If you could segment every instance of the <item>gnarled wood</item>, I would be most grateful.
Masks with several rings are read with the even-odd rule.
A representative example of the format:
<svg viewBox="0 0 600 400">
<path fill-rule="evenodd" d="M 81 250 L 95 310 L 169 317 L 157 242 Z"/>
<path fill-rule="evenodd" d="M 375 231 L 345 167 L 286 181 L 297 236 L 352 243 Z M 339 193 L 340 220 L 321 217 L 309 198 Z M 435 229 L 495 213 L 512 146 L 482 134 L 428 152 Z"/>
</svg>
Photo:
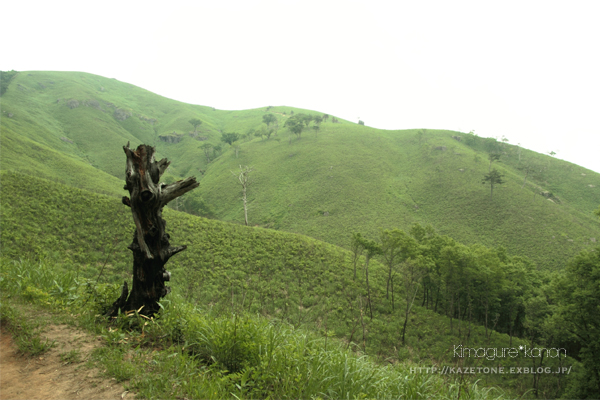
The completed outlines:
<svg viewBox="0 0 600 400">
<path fill-rule="evenodd" d="M 141 309 L 140 314 L 150 316 L 159 310 L 158 301 L 169 293 L 171 289 L 164 283 L 170 280 L 170 273 L 165 270 L 164 266 L 170 257 L 186 249 L 186 246 L 170 247 L 169 236 L 165 231 L 166 223 L 162 216 L 163 207 L 176 198 L 198 187 L 195 176 L 170 184 L 159 183 L 160 178 L 170 164 L 165 158 L 157 162 L 154 157 L 155 148 L 147 145 L 139 145 L 135 151 L 130 149 L 128 144 L 123 148 L 127 158 L 126 165 L 126 184 L 124 188 L 129 191 L 130 197 L 124 196 L 121 202 L 131 208 L 132 214 L 136 226 L 132 242 L 128 247 L 133 253 L 134 258 L 133 273 L 133 284 L 130 294 L 125 281 L 120 298 L 113 304 L 107 315 L 114 316 L 121 312 Z"/>
</svg>

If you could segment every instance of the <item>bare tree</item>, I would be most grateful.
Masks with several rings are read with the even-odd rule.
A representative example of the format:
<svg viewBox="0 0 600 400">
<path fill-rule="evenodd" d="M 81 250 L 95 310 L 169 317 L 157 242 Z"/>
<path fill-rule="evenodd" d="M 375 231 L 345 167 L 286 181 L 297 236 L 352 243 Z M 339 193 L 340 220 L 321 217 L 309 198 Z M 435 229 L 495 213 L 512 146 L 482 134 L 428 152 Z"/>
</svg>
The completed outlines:
<svg viewBox="0 0 600 400">
<path fill-rule="evenodd" d="M 169 258 L 186 249 L 186 246 L 170 247 L 169 236 L 165 231 L 166 223 L 162 216 L 162 211 L 165 205 L 199 186 L 194 176 L 170 184 L 160 183 L 160 178 L 171 163 L 165 158 L 157 162 L 154 157 L 155 147 L 140 144 L 135 151 L 129 148 L 129 143 L 123 147 L 127 158 L 126 167 L 126 184 L 124 189 L 129 191 L 130 197 L 124 196 L 121 201 L 131 209 L 136 228 L 134 234 L 132 243 L 128 247 L 133 253 L 133 285 L 129 294 L 127 282 L 123 284 L 121 295 L 112 305 L 106 315 L 114 316 L 134 310 L 144 315 L 151 316 L 159 310 L 158 301 L 170 292 L 170 288 L 165 286 L 165 282 L 170 280 L 170 274 L 164 267 Z"/>
<path fill-rule="evenodd" d="M 405 297 L 406 304 L 405 311 L 405 319 L 402 331 L 402 345 L 405 345 L 405 336 L 409 315 L 420 286 L 421 286 L 421 280 L 423 276 L 423 271 L 420 267 L 419 262 L 409 258 L 401 264 L 404 281 Z"/>
<path fill-rule="evenodd" d="M 247 188 L 249 185 L 249 174 L 254 170 L 247 166 L 243 167 L 239 165 L 240 170 L 239 174 L 235 173 L 231 171 L 232 175 L 237 178 L 242 186 L 242 197 L 244 209 L 245 221 L 245 225 L 248 226 L 247 200 Z"/>
</svg>

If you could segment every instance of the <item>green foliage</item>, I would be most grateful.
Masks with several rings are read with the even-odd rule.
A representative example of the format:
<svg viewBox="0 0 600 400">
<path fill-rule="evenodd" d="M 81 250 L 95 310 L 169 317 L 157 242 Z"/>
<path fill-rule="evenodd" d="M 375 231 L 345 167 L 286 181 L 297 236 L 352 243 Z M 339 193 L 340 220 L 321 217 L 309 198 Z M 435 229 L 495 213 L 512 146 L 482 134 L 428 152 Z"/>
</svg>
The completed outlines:
<svg viewBox="0 0 600 400">
<path fill-rule="evenodd" d="M 123 161 L 122 144 L 151 143 L 157 146 L 158 157 L 167 157 L 172 163 L 164 178 L 173 181 L 202 172 L 203 204 L 221 220 L 240 221 L 239 189 L 225 177 L 241 163 L 254 166 L 257 172 L 256 190 L 250 199 L 253 218 L 260 226 L 300 233 L 346 247 L 348 231 L 359 230 L 375 238 L 381 229 L 408 228 L 415 222 L 434 225 L 436 229 L 468 244 L 503 245 L 511 255 L 526 255 L 544 269 L 556 269 L 582 249 L 593 246 L 592 238 L 600 238 L 600 228 L 590 215 L 590 210 L 597 208 L 600 177 L 592 171 L 500 141 L 457 132 L 430 130 L 384 131 L 348 123 L 322 124 L 314 141 L 295 141 L 293 148 L 276 141 L 248 140 L 236 146 L 238 157 L 216 157 L 221 154 L 216 148 L 223 132 L 246 132 L 264 127 L 265 108 L 240 111 L 225 111 L 175 102 L 113 79 L 80 73 L 36 72 L 14 76 L 12 85 L 20 85 L 18 90 L 9 90 L 2 98 L 2 108 L 15 116 L 0 120 L 2 150 L 1 169 L 17 171 L 105 194 L 122 197 Z M 486 200 L 480 182 L 488 163 L 479 162 L 491 151 L 503 156 L 495 165 L 506 181 L 493 203 Z M 158 138 L 176 132 L 189 132 L 190 115 L 203 121 L 202 138 L 182 134 L 178 143 L 164 143 Z M 287 120 L 290 112 L 315 116 L 315 111 L 274 107 L 268 111 L 277 118 Z M 214 153 L 208 159 L 197 142 L 198 138 L 213 145 Z M 561 201 L 559 206 L 534 195 L 549 191 Z M 117 108 L 132 114 L 123 121 L 114 117 Z M 80 105 L 72 110 L 66 104 L 69 99 L 76 99 Z M 519 168 L 531 161 L 537 165 L 529 170 Z M 317 209 L 327 210 L 330 216 L 317 215 Z M 185 207 L 198 215 L 206 212 Z M 447 147 L 447 151 L 436 151 L 435 147 Z M 314 118 L 310 127 L 320 125 Z M 421 140 L 414 136 L 423 131 Z"/>
<path fill-rule="evenodd" d="M 81 354 L 79 350 L 77 349 L 73 349 L 67 352 L 60 353 L 59 356 L 62 362 L 66 364 L 72 364 L 81 362 Z"/>
<path fill-rule="evenodd" d="M 558 320 L 558 326 L 569 334 L 568 338 L 580 345 L 579 356 L 585 368 L 584 372 L 579 375 L 567 392 L 569 397 L 576 398 L 596 398 L 600 396 L 600 334 L 600 247 L 594 251 L 584 251 L 571 261 L 565 271 L 565 275 L 557 280 L 553 288 L 555 298 L 558 305 L 556 312 Z"/>
<path fill-rule="evenodd" d="M 137 375 L 136 366 L 130 363 L 123 362 L 123 359 L 126 353 L 126 348 L 116 345 L 118 346 L 110 346 L 97 348 L 92 355 L 92 360 L 102 365 L 105 375 L 109 377 L 114 378 L 117 382 L 121 382 L 132 379 L 133 377 Z M 123 333 L 122 337 L 123 339 L 127 336 Z"/>
<path fill-rule="evenodd" d="M 232 145 L 232 144 L 240 139 L 240 135 L 237 133 L 227 133 L 223 132 L 221 136 L 221 141 L 222 141 L 230 145 Z"/>
<path fill-rule="evenodd" d="M 314 334 L 287 324 L 244 313 L 234 314 L 228 317 L 207 313 L 176 297 L 167 301 L 157 318 L 142 320 L 134 326 L 124 322 L 132 316 L 119 316 L 120 321 L 107 326 L 104 321 L 87 322 L 83 327 L 94 330 L 105 338 L 106 345 L 95 349 L 89 362 L 118 382 L 128 381 L 128 388 L 144 398 L 223 398 L 234 396 L 238 398 L 428 398 L 441 395 L 453 397 L 461 383 L 441 376 L 410 371 L 414 364 L 379 365 L 370 357 L 354 353 L 342 342 Z M 4 301 L 0 307 L 3 325 L 14 326 L 15 309 L 6 307 Z M 58 311 L 61 318 L 72 321 L 74 310 L 84 314 L 87 306 L 78 300 L 68 311 Z M 490 389 L 483 389 L 474 384 L 469 388 L 472 398 L 492 398 Z M 63 362 L 80 362 L 78 350 L 60 354 Z M 51 269 L 48 273 L 51 278 L 56 279 L 59 272 Z M 26 264 L 30 270 L 34 264 Z"/>
<path fill-rule="evenodd" d="M 0 71 L 0 96 L 2 96 L 7 90 L 11 81 L 13 78 L 18 72 L 13 70 L 9 71 Z"/>
<path fill-rule="evenodd" d="M 197 127 L 201 125 L 202 123 L 202 121 L 196 118 L 194 118 L 188 121 L 194 128 L 194 131 L 197 131 Z"/>
<path fill-rule="evenodd" d="M 212 144 L 208 143 L 205 143 L 200 146 L 200 147 L 203 151 L 207 159 L 207 162 L 210 162 L 210 156 L 213 151 L 213 147 Z"/>
<path fill-rule="evenodd" d="M 287 127 L 290 132 L 294 134 L 300 139 L 301 134 L 304 129 L 304 122 L 306 121 L 305 114 L 296 114 L 286 120 L 284 126 Z"/>
<path fill-rule="evenodd" d="M 320 129 L 320 126 L 318 125 L 313 125 L 312 128 L 315 132 L 315 135 L 317 135 Z"/>
<path fill-rule="evenodd" d="M 255 366 L 259 363 L 261 349 L 267 345 L 261 332 L 256 330 L 258 326 L 247 318 L 235 314 L 230 318 L 215 318 L 206 325 L 198 327 L 189 339 L 188 350 L 208 365 L 216 363 L 218 368 L 234 373 L 248 367 Z"/>
<path fill-rule="evenodd" d="M 54 341 L 50 342 L 48 339 L 42 340 L 38 327 L 34 325 L 20 313 L 18 309 L 10 305 L 6 304 L 6 300 L 0 303 L 0 321 L 3 327 L 10 331 L 20 353 L 27 356 L 32 357 L 38 356 L 48 351 L 55 345 Z M 37 291 L 37 288 L 32 288 L 32 290 Z"/>
<path fill-rule="evenodd" d="M 306 128 L 308 128 L 311 121 L 312 123 L 314 116 L 313 115 L 307 114 L 296 114 L 296 118 L 300 119 L 305 124 Z"/>
<path fill-rule="evenodd" d="M 263 343 L 264 330 L 252 328 L 247 315 L 260 315 L 285 322 L 286 329 L 304 327 L 323 334 L 328 351 L 335 348 L 333 338 L 342 339 L 352 348 L 362 348 L 377 358 L 403 361 L 410 353 L 413 361 L 433 359 L 441 363 L 456 363 L 447 347 L 463 341 L 467 331 L 472 343 L 486 343 L 492 336 L 496 347 L 523 344 L 530 328 L 523 320 L 527 304 L 539 296 L 531 290 L 540 286 L 540 279 L 531 263 L 521 258 L 508 256 L 504 249 L 488 249 L 479 245 L 463 246 L 427 227 L 415 225 L 409 234 L 391 231 L 387 234 L 403 243 L 400 258 L 408 257 L 423 274 L 419 288 L 409 300 L 415 304 L 405 319 L 407 269 L 401 263 L 396 265 L 398 288 L 397 310 L 386 297 L 386 283 L 389 272 L 383 256 L 376 256 L 378 243 L 357 235 L 370 251 L 370 263 L 353 277 L 353 263 L 367 265 L 366 250 L 356 258 L 348 251 L 307 237 L 258 228 L 251 228 L 194 217 L 167 209 L 164 213 L 173 240 L 189 247 L 170 261 L 173 291 L 163 303 L 166 312 L 153 321 L 145 321 L 133 314 L 121 316 L 105 335 L 107 343 L 116 348 L 135 342 L 129 335 L 141 331 L 145 342 L 186 347 L 191 353 L 173 349 L 155 360 L 166 368 L 182 368 L 180 380 L 188 382 L 183 367 L 204 366 L 225 381 L 242 386 L 240 378 L 247 373 L 245 382 L 261 380 L 253 375 L 262 362 L 257 360 L 255 343 Z M 46 257 L 35 261 L 14 262 L 3 258 L 0 283 L 1 292 L 53 309 L 86 310 L 84 320 L 92 321 L 118 296 L 119 286 L 129 270 L 130 256 L 123 243 L 113 252 L 114 236 L 131 237 L 132 223 L 117 225 L 119 231 L 103 234 L 110 218 L 124 209 L 121 223 L 130 219 L 126 208 L 118 200 L 14 174 L 3 174 L 3 183 L 21 195 L 3 205 L 2 231 L 5 253 Z M 44 253 L 38 253 L 25 241 L 9 242 L 7 232 L 18 236 L 32 228 L 5 216 L 25 215 L 36 204 L 53 204 L 57 211 L 36 212 L 19 221 L 32 221 L 44 234 Z M 82 249 L 90 254 L 95 240 L 104 237 L 108 240 L 96 263 L 77 264 L 66 257 L 75 250 Z M 202 306 L 202 310 L 216 316 L 214 321 L 195 321 L 194 313 L 177 303 L 179 296 Z M 523 380 L 513 379 L 508 384 L 489 376 L 485 385 L 498 384 L 522 393 L 529 388 Z M 80 222 L 96 235 L 71 236 L 69 241 L 58 240 L 55 235 L 75 229 Z M 115 365 L 114 375 L 124 380 L 147 363 L 133 368 Z M 540 392 L 554 394 L 558 391 L 553 381 L 541 381 Z M 150 375 L 138 378 L 140 387 L 150 381 L 159 386 L 159 376 Z M 113 267 L 121 257 L 125 258 L 122 275 Z M 293 375 L 279 394 L 284 395 L 298 375 Z M 105 356 L 109 364 L 124 354 Z M 406 346 L 401 346 L 399 336 L 404 330 Z M 325 352 L 323 359 L 341 360 Z M 273 387 L 275 383 L 268 381 L 259 387 Z M 285 368 L 293 372 L 300 361 L 293 361 L 294 367 Z M 166 356 L 174 354 L 180 365 Z M 257 376 L 271 376 L 271 369 Z M 32 187 L 38 194 L 28 197 Z M 372 312 L 374 318 L 360 318 Z M 515 359 L 513 366 L 523 366 Z"/>
<path fill-rule="evenodd" d="M 238 158 L 218 156 L 221 132 L 264 130 L 264 110 L 220 111 L 173 102 L 120 82 L 83 73 L 33 73 L 13 76 L 20 89 L 3 94 L 3 107 L 15 116 L 1 119 L 2 158 L 0 162 L 3 195 L 0 222 L 2 249 L 0 284 L 3 293 L 44 307 L 82 309 L 87 321 L 94 321 L 118 295 L 119 284 L 130 274 L 130 253 L 125 249 L 133 230 L 130 212 L 118 199 L 123 175 L 121 146 L 128 141 L 154 143 L 160 156 L 173 161 L 163 180 L 172 182 L 201 170 L 204 175 L 197 196 L 187 195 L 172 208 L 229 221 L 240 221 L 239 188 L 229 174 L 241 164 L 255 166 L 255 188 L 248 198 L 254 220 L 264 228 L 248 228 L 164 210 L 172 239 L 189 247 L 172 260 L 174 299 L 180 296 L 199 307 L 164 304 L 165 311 L 157 320 L 145 321 L 134 315 L 123 315 L 103 336 L 115 351 L 100 357 L 115 365 L 114 377 L 133 380 L 142 397 L 222 398 L 227 397 L 373 397 L 448 393 L 449 398 L 473 389 L 473 397 L 492 395 L 472 381 L 455 382 L 407 373 L 405 359 L 455 363 L 448 349 L 452 343 L 494 343 L 497 347 L 536 343 L 550 346 L 579 340 L 560 332 L 559 322 L 572 327 L 579 315 L 568 311 L 577 306 L 592 312 L 584 299 L 571 294 L 560 301 L 552 295 L 552 278 L 537 270 L 562 270 L 566 260 L 584 249 L 591 249 L 600 229 L 590 212 L 598 206 L 599 175 L 580 167 L 498 141 L 450 131 L 382 131 L 350 123 L 324 124 L 319 138 L 282 146 L 278 139 L 262 141 L 247 136 Z M 556 397 L 568 383 L 571 394 L 592 393 L 594 365 L 588 359 L 575 380 L 543 377 L 534 384 L 540 396 Z M 376 358 L 399 362 L 400 378 L 412 382 L 398 393 L 376 382 L 393 382 L 397 375 L 376 375 L 370 362 L 347 358 L 349 348 L 360 348 Z M 487 164 L 480 161 L 489 154 L 503 154 L 495 169 L 505 183 L 494 202 L 489 202 L 481 192 L 481 178 Z M 320 121 L 304 110 L 272 107 L 270 111 L 294 134 L 292 127 L 319 127 Z M 283 343 L 301 326 L 323 334 L 323 339 L 303 333 L 290 344 L 281 344 L 282 352 L 265 367 L 263 352 L 272 336 Z M 489 376 L 481 385 L 499 384 L 520 395 L 532 387 L 528 378 Z M 203 139 L 183 134 L 179 143 L 162 143 L 157 137 L 189 130 L 189 114 L 203 119 Z M 593 276 L 569 272 L 571 293 L 582 290 L 594 300 Z M 303 236 L 280 231 L 296 232 L 349 248 L 348 232 L 360 231 L 360 249 L 381 247 L 382 252 L 350 251 Z M 125 345 L 132 342 L 157 345 L 167 351 L 154 355 Z M 132 360 L 130 366 L 116 364 L 126 353 Z M 330 353 L 334 341 L 343 352 Z M 327 352 L 309 346 L 320 342 Z M 184 351 L 191 342 L 199 351 Z M 327 371 L 322 360 L 334 360 Z M 66 103 L 71 99 L 79 105 L 71 109 Z M 362 318 L 368 307 L 373 319 Z M 544 360 L 544 365 L 555 366 L 556 360 Z M 346 362 L 360 368 L 344 370 Z M 266 344 L 257 352 L 253 342 Z M 536 194 L 549 193 L 549 202 Z M 378 237 L 381 243 L 364 239 Z M 394 282 L 398 296 L 394 304 Z"/>
<path fill-rule="evenodd" d="M 493 193 L 494 185 L 504 184 L 503 176 L 498 170 L 494 169 L 492 169 L 489 173 L 484 175 L 484 177 L 482 181 L 483 184 L 489 183 L 491 188 L 491 198 L 493 197 Z"/>
<path fill-rule="evenodd" d="M 270 113 L 263 115 L 263 124 L 264 122 L 267 126 L 268 127 L 273 123 L 277 121 L 277 119 L 274 114 Z"/>
<path fill-rule="evenodd" d="M 502 155 L 498 153 L 494 153 L 490 152 L 489 154 L 488 152 L 488 158 L 490 162 L 489 166 L 489 170 L 491 170 L 491 166 L 494 161 L 496 161 L 500 160 L 501 156 Z"/>
</svg>

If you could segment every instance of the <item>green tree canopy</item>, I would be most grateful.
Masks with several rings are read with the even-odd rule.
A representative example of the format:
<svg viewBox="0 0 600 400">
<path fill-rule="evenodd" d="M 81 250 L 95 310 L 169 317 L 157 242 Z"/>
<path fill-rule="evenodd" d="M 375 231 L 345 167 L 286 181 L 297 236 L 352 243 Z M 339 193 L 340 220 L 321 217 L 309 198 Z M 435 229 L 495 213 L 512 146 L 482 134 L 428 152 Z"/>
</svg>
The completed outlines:
<svg viewBox="0 0 600 400">
<path fill-rule="evenodd" d="M 201 125 L 202 123 L 202 121 L 196 118 L 193 118 L 188 121 L 194 128 L 194 132 L 198 131 L 197 130 L 197 127 Z"/>
<path fill-rule="evenodd" d="M 17 71 L 12 70 L 10 71 L 0 71 L 0 96 L 2 96 L 6 91 L 7 90 L 11 80 L 17 73 Z"/>
<path fill-rule="evenodd" d="M 500 153 L 493 152 L 489 152 L 491 153 L 488 153 L 488 158 L 490 162 L 488 171 L 492 170 L 491 169 L 492 164 L 494 161 L 498 161 L 500 159 L 501 155 Z"/>
<path fill-rule="evenodd" d="M 301 120 L 303 121 L 307 128 L 308 128 L 309 125 L 311 121 L 313 121 L 314 116 L 307 114 L 298 114 L 298 116 L 301 116 Z"/>
<path fill-rule="evenodd" d="M 273 124 L 277 120 L 274 114 L 270 113 L 263 115 L 263 123 L 264 123 L 269 127 L 272 122 Z"/>
<path fill-rule="evenodd" d="M 554 290 L 558 304 L 556 312 L 557 316 L 560 320 L 562 329 L 567 331 L 580 346 L 579 356 L 585 368 L 573 385 L 567 389 L 566 398 L 600 398 L 600 260 L 600 248 L 596 248 L 595 251 L 582 251 L 567 267 L 563 277 L 555 281 Z"/>
<path fill-rule="evenodd" d="M 296 114 L 288 119 L 283 126 L 287 127 L 290 132 L 294 134 L 299 138 L 300 138 L 301 134 L 304 129 L 304 120 L 302 116 L 304 114 Z"/>
<path fill-rule="evenodd" d="M 203 151 L 207 159 L 207 162 L 210 162 L 210 156 L 213 149 L 213 146 L 209 143 L 205 143 L 200 146 L 200 147 Z"/>
<path fill-rule="evenodd" d="M 235 142 L 240 139 L 240 137 L 239 133 L 227 133 L 223 132 L 221 136 L 221 141 L 222 141 L 231 145 Z"/>
<path fill-rule="evenodd" d="M 493 198 L 493 193 L 494 185 L 503 184 L 504 182 L 502 178 L 503 176 L 499 171 L 494 168 L 489 173 L 485 175 L 482 181 L 483 184 L 489 183 L 491 188 L 491 198 Z"/>
</svg>

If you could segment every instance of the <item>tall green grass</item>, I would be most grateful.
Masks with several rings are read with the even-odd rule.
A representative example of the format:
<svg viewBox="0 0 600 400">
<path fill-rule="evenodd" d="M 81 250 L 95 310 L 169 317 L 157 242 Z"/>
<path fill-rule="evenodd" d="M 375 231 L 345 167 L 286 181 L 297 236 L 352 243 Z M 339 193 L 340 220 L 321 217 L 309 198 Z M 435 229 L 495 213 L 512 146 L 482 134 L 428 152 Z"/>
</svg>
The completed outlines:
<svg viewBox="0 0 600 400">
<path fill-rule="evenodd" d="M 169 338 L 165 345 L 190 346 L 194 357 L 229 371 L 245 368 L 245 360 L 234 357 L 228 361 L 227 351 L 256 354 L 256 348 L 235 345 L 223 338 L 245 323 L 245 316 L 259 316 L 283 323 L 283 329 L 306 329 L 324 336 L 328 349 L 334 340 L 343 340 L 348 349 L 358 349 L 383 363 L 454 364 L 452 345 L 465 344 L 483 345 L 493 340 L 495 347 L 509 347 L 510 336 L 495 332 L 489 337 L 483 327 L 468 321 L 457 321 L 420 307 L 421 294 L 409 318 L 405 347 L 401 343 L 404 300 L 398 300 L 394 311 L 386 297 L 386 269 L 374 259 L 369 267 L 374 317 L 371 321 L 364 313 L 366 293 L 362 271 L 354 281 L 352 271 L 352 254 L 344 249 L 300 235 L 254 227 L 247 227 L 192 216 L 166 209 L 164 213 L 172 244 L 187 245 L 188 249 L 170 260 L 166 268 L 172 272 L 172 293 L 161 302 L 166 309 L 171 301 L 190 303 L 190 307 L 219 318 L 218 323 L 200 325 L 195 334 L 190 335 L 189 326 L 194 319 L 177 306 L 163 332 L 154 331 L 154 338 Z M 131 280 L 131 256 L 127 248 L 133 229 L 128 209 L 116 199 L 13 173 L 1 173 L 2 181 L 16 194 L 3 203 L 0 226 L 3 249 L 2 285 L 42 304 L 93 304 L 93 313 L 81 313 L 80 319 L 94 322 L 116 298 L 123 280 Z M 529 381 L 521 376 L 488 376 L 481 376 L 480 385 L 499 386 L 512 393 L 523 393 L 529 389 Z M 145 337 L 151 337 L 148 325 L 134 316 L 126 316 L 121 329 L 106 333 L 107 341 L 116 346 L 128 342 L 127 330 L 142 325 Z M 542 381 L 543 391 L 556 394 L 560 383 L 552 377 Z M 505 360 L 506 367 L 522 365 L 518 361 Z M 523 340 L 513 337 L 511 345 L 526 344 Z M 33 262 L 34 269 L 21 267 Z M 56 282 L 52 270 L 61 275 Z M 254 339 L 259 335 L 245 331 Z M 485 361 L 474 366 L 488 366 Z M 214 349 L 225 357 L 215 356 Z"/>
<path fill-rule="evenodd" d="M 378 365 L 367 356 L 356 353 L 339 341 L 324 338 L 287 324 L 248 314 L 216 315 L 184 301 L 177 296 L 165 301 L 157 318 L 145 319 L 136 314 L 121 315 L 109 326 L 104 319 L 79 317 L 85 314 L 94 314 L 103 301 L 97 298 L 90 302 L 78 294 L 89 292 L 89 282 L 80 282 L 54 269 L 53 265 L 45 261 L 30 261 L 10 262 L 0 258 L 0 287 L 2 291 L 2 320 L 15 321 L 14 311 L 7 312 L 6 302 L 23 302 L 52 310 L 66 320 L 103 334 L 107 345 L 96 350 L 92 358 L 95 365 L 101 366 L 107 375 L 114 378 L 143 398 L 241 398 L 332 398 L 467 398 L 486 399 L 502 397 L 502 392 L 479 388 L 476 384 L 461 383 L 446 376 L 416 373 L 410 370 L 413 364 Z M 15 282 L 15 276 L 20 276 L 25 285 Z"/>
</svg>

